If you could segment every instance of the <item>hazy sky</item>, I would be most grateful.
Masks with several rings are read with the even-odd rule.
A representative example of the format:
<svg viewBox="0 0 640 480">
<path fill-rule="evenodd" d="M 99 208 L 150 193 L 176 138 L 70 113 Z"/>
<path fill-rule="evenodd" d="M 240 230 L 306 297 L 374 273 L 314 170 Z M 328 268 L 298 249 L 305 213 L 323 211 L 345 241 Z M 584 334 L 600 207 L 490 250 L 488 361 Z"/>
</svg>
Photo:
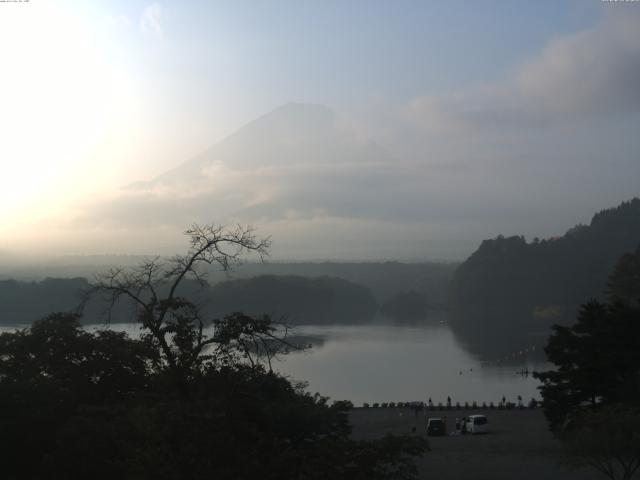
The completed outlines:
<svg viewBox="0 0 640 480">
<path fill-rule="evenodd" d="M 587 222 L 594 211 L 640 195 L 640 2 L 566 1 L 245 1 L 106 1 L 76 2 L 32 0 L 27 3 L 0 3 L 0 165 L 0 252 L 75 253 L 167 253 L 181 248 L 179 233 L 193 221 L 249 222 L 273 237 L 275 258 L 460 259 L 471 253 L 481 239 L 499 234 L 556 235 L 578 222 Z M 201 154 L 248 123 L 288 102 L 329 106 L 331 111 L 313 107 L 278 110 L 238 136 L 244 144 L 225 143 L 208 151 L 195 170 L 203 174 L 197 183 L 156 181 L 131 189 L 128 184 L 151 180 Z"/>
</svg>

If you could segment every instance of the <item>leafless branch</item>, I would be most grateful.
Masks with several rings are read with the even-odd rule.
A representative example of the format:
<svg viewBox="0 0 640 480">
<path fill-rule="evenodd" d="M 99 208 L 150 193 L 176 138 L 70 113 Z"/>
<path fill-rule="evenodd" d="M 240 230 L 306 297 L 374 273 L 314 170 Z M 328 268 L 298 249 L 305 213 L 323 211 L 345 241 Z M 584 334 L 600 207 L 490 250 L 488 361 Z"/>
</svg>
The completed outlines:
<svg viewBox="0 0 640 480">
<path fill-rule="evenodd" d="M 187 314 L 191 327 L 197 329 L 182 340 L 192 342 L 190 353 L 184 353 L 183 359 L 190 358 L 187 362 L 195 363 L 204 349 L 216 341 L 205 337 L 202 323 L 194 306 L 178 297 L 178 288 L 187 277 L 193 278 L 202 285 L 206 284 L 206 271 L 200 266 L 216 264 L 226 271 L 239 263 L 244 254 L 257 253 L 263 261 L 266 257 L 271 243 L 270 238 L 258 238 L 252 228 L 239 225 L 230 229 L 216 224 L 206 225 L 193 224 L 185 233 L 189 239 L 189 248 L 186 254 L 174 256 L 167 260 L 156 257 L 147 258 L 134 268 L 114 268 L 96 277 L 92 285 L 82 293 L 79 309 L 83 310 L 91 298 L 98 297 L 106 302 L 109 322 L 117 304 L 122 299 L 128 300 L 134 307 L 136 318 L 158 343 L 170 368 L 179 369 L 179 360 L 167 335 L 177 335 L 178 324 L 166 322 L 177 322 L 187 304 L 193 307 Z"/>
</svg>

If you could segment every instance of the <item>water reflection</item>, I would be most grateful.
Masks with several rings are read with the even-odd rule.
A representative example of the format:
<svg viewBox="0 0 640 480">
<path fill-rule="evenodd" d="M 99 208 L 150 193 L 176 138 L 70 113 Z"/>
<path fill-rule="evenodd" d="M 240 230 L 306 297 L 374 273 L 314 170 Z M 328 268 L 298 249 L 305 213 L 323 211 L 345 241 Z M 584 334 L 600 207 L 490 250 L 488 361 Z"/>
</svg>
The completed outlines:
<svg viewBox="0 0 640 480">
<path fill-rule="evenodd" d="M 370 402 L 426 401 L 430 396 L 434 403 L 444 402 L 449 395 L 453 402 L 493 402 L 497 404 L 503 397 L 515 403 L 519 395 L 526 401 L 533 397 L 540 398 L 537 390 L 538 382 L 529 374 L 533 371 L 547 368 L 538 355 L 519 355 L 505 362 L 491 365 L 467 352 L 459 343 L 448 325 L 436 323 L 428 326 L 404 326 L 379 323 L 371 325 L 349 326 L 317 326 L 299 327 L 298 332 L 307 335 L 324 337 L 324 343 L 308 352 L 294 353 L 283 359 L 278 368 L 281 372 L 294 378 L 308 380 L 311 392 L 317 391 L 334 399 L 349 399 L 355 403 Z"/>
<path fill-rule="evenodd" d="M 356 403 L 426 401 L 431 398 L 434 403 L 444 403 L 449 395 L 453 404 L 475 401 L 498 404 L 503 397 L 515 403 L 520 395 L 526 403 L 531 397 L 539 399 L 538 383 L 529 373 L 546 369 L 540 350 L 515 355 L 502 362 L 488 363 L 489 357 L 471 353 L 454 333 L 446 322 L 446 315 L 442 314 L 427 325 L 400 325 L 382 321 L 367 325 L 347 326 L 297 326 L 292 339 L 302 344 L 312 344 L 312 349 L 283 356 L 274 368 L 293 379 L 308 381 L 310 392 L 317 392 L 335 399 L 348 399 Z M 141 332 L 138 324 L 113 324 L 111 328 L 126 331 L 131 337 L 137 337 Z M 105 324 L 86 327 L 90 330 L 105 328 Z M 0 331 L 15 330 L 15 327 L 0 327 Z"/>
</svg>

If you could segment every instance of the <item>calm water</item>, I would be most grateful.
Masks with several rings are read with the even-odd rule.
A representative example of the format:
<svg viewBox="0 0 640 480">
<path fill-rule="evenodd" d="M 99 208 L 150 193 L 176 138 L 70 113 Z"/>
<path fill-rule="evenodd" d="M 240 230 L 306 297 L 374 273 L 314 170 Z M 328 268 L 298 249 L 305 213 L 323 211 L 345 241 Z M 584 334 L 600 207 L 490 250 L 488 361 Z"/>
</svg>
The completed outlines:
<svg viewBox="0 0 640 480">
<path fill-rule="evenodd" d="M 448 395 L 453 402 L 499 402 L 503 395 L 510 401 L 515 401 L 520 394 L 526 402 L 533 397 L 540 398 L 537 388 L 538 382 L 529 375 L 525 377 L 520 373 L 523 369 L 538 370 L 547 368 L 524 355 L 520 356 L 509 365 L 484 367 L 458 344 L 447 325 L 424 327 L 403 327 L 381 324 L 368 326 L 307 327 L 299 329 L 299 333 L 321 336 L 325 341 L 308 352 L 291 354 L 282 359 L 279 370 L 295 379 L 303 379 L 309 382 L 309 390 L 338 399 L 349 399 L 357 405 L 363 402 L 424 401 L 431 397 L 434 403 L 445 402 Z"/>
<path fill-rule="evenodd" d="M 305 326 L 296 328 L 296 334 L 313 337 L 314 347 L 308 351 L 292 353 L 281 358 L 274 368 L 292 379 L 308 381 L 310 392 L 317 392 L 335 399 L 349 399 L 357 405 L 366 402 L 426 401 L 430 396 L 434 403 L 444 402 L 449 395 L 453 402 L 499 402 L 502 396 L 513 402 L 520 394 L 526 402 L 532 397 L 540 398 L 537 388 L 538 382 L 529 375 L 525 377 L 521 372 L 527 368 L 529 372 L 548 368 L 526 354 L 519 355 L 508 365 L 485 367 L 458 343 L 446 324 L 415 327 L 377 323 L 370 325 L 346 326 Z M 139 333 L 139 327 L 134 324 L 119 324 L 111 327 L 120 330 L 127 330 L 133 337 Z"/>
</svg>

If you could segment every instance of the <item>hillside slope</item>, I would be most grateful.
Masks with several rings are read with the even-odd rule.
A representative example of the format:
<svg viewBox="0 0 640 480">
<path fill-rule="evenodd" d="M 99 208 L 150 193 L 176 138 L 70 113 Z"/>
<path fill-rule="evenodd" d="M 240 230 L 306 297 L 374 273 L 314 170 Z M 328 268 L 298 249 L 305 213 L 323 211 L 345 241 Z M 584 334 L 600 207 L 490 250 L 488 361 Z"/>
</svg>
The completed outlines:
<svg viewBox="0 0 640 480">
<path fill-rule="evenodd" d="M 595 214 L 589 225 L 578 225 L 560 237 L 528 242 L 522 237 L 502 237 L 483 241 L 479 248 L 456 270 L 451 285 L 450 305 L 452 309 L 452 323 L 459 334 L 474 341 L 506 344 L 516 337 L 531 334 L 546 335 L 551 323 L 565 323 L 573 321 L 577 307 L 591 298 L 601 297 L 605 292 L 608 278 L 619 258 L 624 254 L 635 250 L 640 243 L 640 199 L 635 198 L 614 208 L 603 210 Z"/>
</svg>

